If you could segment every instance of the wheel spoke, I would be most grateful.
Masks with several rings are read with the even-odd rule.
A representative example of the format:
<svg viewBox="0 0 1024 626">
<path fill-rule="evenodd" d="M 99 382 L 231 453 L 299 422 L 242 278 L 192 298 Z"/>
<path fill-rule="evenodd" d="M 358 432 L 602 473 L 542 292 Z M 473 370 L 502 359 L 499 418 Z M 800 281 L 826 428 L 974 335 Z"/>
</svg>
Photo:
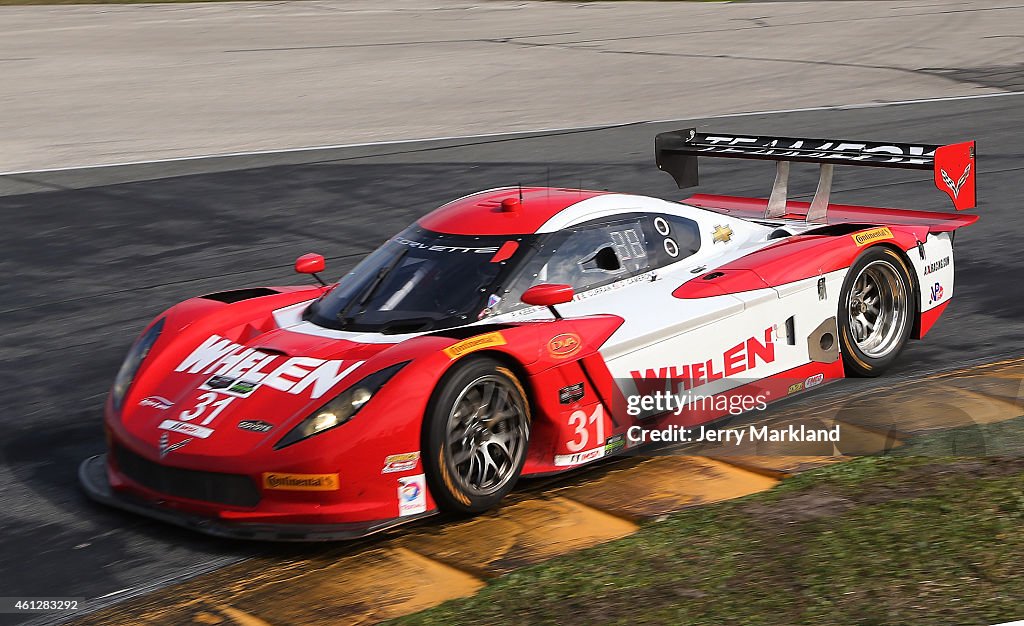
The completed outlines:
<svg viewBox="0 0 1024 626">
<path fill-rule="evenodd" d="M 485 414 L 490 407 L 493 400 L 497 385 L 491 381 L 487 381 L 481 391 L 481 396 L 477 411 L 478 416 Z"/>
<path fill-rule="evenodd" d="M 491 413 L 499 412 L 507 407 L 510 403 L 509 390 L 505 387 L 500 387 L 496 395 L 495 401 L 491 409 Z"/>
<path fill-rule="evenodd" d="M 874 324 L 866 318 L 863 314 L 859 314 L 857 317 L 858 322 L 864 326 L 869 333 L 874 330 Z"/>
<path fill-rule="evenodd" d="M 482 469 L 481 474 L 481 486 L 484 486 L 490 479 L 492 475 L 496 478 L 499 472 L 499 469 L 494 459 L 489 455 L 488 447 L 485 443 L 478 448 L 478 453 L 481 460 L 481 465 Z"/>
<path fill-rule="evenodd" d="M 463 447 L 456 453 L 452 454 L 452 463 L 457 466 L 462 464 L 469 460 L 472 455 L 472 450 L 467 447 Z"/>
<path fill-rule="evenodd" d="M 511 438 L 511 433 L 503 433 L 504 437 L 496 437 L 491 439 L 486 445 L 492 445 L 498 448 L 502 453 L 506 460 L 511 460 L 512 455 L 509 449 L 509 445 Z"/>
<path fill-rule="evenodd" d="M 495 428 L 508 419 L 518 414 L 518 411 L 513 407 L 511 407 L 494 413 L 486 420 L 483 423 L 487 428 L 493 432 Z"/>
<path fill-rule="evenodd" d="M 469 480 L 471 484 L 481 484 L 481 478 L 477 477 L 476 473 L 479 469 L 480 465 L 478 461 L 478 457 L 474 452 L 470 452 L 469 466 L 465 476 Z"/>
</svg>

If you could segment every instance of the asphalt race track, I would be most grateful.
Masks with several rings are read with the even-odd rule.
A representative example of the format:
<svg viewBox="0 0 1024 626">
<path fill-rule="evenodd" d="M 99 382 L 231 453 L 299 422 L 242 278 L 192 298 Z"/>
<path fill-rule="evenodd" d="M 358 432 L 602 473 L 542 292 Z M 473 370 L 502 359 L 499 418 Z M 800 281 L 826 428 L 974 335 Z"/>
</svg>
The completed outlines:
<svg viewBox="0 0 1024 626">
<path fill-rule="evenodd" d="M 282 560 L 317 550 L 316 546 L 265 546 L 211 539 L 91 504 L 79 491 L 75 476 L 79 460 L 102 451 L 101 404 L 126 349 L 147 320 L 180 299 L 225 288 L 304 281 L 289 271 L 296 255 L 315 250 L 328 257 L 328 275 L 336 277 L 398 229 L 445 201 L 476 190 L 517 183 L 612 189 L 669 198 L 686 197 L 653 163 L 653 137 L 659 131 L 690 126 L 732 132 L 940 143 L 977 139 L 980 222 L 957 235 L 956 298 L 925 342 L 912 343 L 887 380 L 861 385 L 839 383 L 823 394 L 863 393 L 873 385 L 1021 354 L 1024 334 L 1023 168 L 1020 128 L 1024 127 L 1024 94 L 990 98 L 631 125 L 569 131 L 51 172 L 0 177 L 0 212 L 4 217 L 0 265 L 7 283 L 0 309 L 3 438 L 0 442 L 0 551 L 4 596 L 73 596 L 99 600 L 93 607 L 253 555 Z M 926 173 L 839 168 L 832 198 L 836 202 L 951 211 Z M 743 161 L 702 162 L 702 192 L 764 196 L 774 173 L 770 165 Z M 791 189 L 810 197 L 817 171 L 795 166 Z M 24 616 L 0 615 L 0 624 L 24 621 Z M 814 395 L 801 401 L 811 408 Z"/>
</svg>

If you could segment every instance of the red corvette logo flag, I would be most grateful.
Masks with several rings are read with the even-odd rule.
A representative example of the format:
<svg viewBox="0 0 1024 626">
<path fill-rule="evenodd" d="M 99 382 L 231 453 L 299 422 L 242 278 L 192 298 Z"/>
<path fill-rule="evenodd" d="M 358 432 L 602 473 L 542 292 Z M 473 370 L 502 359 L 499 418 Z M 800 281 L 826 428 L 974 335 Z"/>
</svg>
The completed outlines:
<svg viewBox="0 0 1024 626">
<path fill-rule="evenodd" d="M 957 210 L 962 210 L 974 207 L 976 203 L 976 176 L 975 141 L 938 147 L 935 153 L 935 186 L 948 194 Z"/>
</svg>

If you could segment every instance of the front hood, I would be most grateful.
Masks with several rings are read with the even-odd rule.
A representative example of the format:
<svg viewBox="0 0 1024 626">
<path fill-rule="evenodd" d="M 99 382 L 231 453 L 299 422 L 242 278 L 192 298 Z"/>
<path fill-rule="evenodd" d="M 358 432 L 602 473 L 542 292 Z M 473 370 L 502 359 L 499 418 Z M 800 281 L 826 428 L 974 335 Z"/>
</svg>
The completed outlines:
<svg viewBox="0 0 1024 626">
<path fill-rule="evenodd" d="M 396 349 L 401 343 L 365 343 L 296 332 L 276 327 L 263 332 L 250 323 L 212 329 L 204 323 L 174 324 L 171 315 L 163 333 L 178 331 L 174 337 L 161 337 L 136 377 L 119 417 L 122 427 L 145 447 L 164 449 L 188 438 L 187 447 L 179 446 L 177 454 L 208 456 L 235 456 L 278 441 L 289 429 L 350 385 L 373 372 L 410 357 L 407 349 Z M 392 358 L 387 351 L 397 350 Z"/>
</svg>

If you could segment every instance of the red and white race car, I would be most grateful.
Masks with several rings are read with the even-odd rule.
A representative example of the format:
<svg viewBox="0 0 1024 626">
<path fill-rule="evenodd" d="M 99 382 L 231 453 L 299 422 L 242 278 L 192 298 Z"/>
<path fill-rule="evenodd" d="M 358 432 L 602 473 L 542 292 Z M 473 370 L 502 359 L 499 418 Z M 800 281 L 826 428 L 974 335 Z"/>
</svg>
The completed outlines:
<svg viewBox="0 0 1024 626">
<path fill-rule="evenodd" d="M 701 424 L 754 407 L 732 401 L 753 391 L 769 402 L 845 375 L 874 376 L 890 365 L 910 338 L 923 338 L 949 302 L 954 288 L 953 233 L 977 216 L 828 204 L 834 164 L 929 169 L 960 210 L 975 205 L 974 142 L 941 146 L 702 134 L 688 129 L 657 136 L 657 163 L 683 187 L 696 184 L 698 156 L 768 159 L 779 163 L 770 199 L 696 195 L 681 203 L 634 195 L 555 188 L 502 188 L 472 194 L 440 207 L 382 245 L 335 285 L 243 288 L 189 299 L 160 314 L 137 339 L 117 376 L 104 411 L 109 453 L 85 460 L 78 475 L 95 500 L 209 533 L 253 539 L 310 540 L 356 537 L 443 510 L 476 514 L 496 505 L 521 476 L 557 473 L 628 450 L 637 430 Z M 786 188 L 792 160 L 821 164 L 819 190 L 811 203 L 787 201 Z M 658 411 L 645 397 L 697 395 L 722 400 Z M 324 269 L 323 256 L 305 255 L 295 269 L 315 276 Z"/>
</svg>

